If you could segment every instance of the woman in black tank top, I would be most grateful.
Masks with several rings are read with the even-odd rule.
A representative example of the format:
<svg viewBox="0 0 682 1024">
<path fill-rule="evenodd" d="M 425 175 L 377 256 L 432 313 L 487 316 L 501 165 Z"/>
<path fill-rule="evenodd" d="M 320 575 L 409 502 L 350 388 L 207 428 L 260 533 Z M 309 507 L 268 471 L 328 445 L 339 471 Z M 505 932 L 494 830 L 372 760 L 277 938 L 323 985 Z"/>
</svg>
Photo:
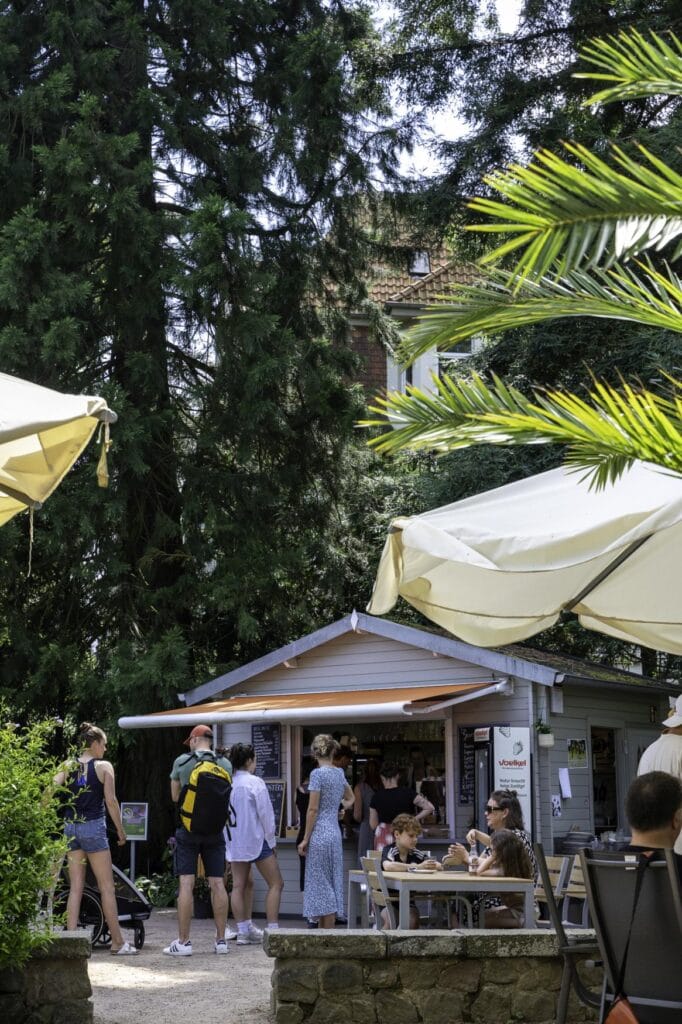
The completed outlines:
<svg viewBox="0 0 682 1024">
<path fill-rule="evenodd" d="M 69 930 L 76 930 L 88 861 L 96 878 L 104 914 L 112 938 L 111 952 L 115 955 L 134 955 L 138 950 L 124 940 L 119 923 L 114 887 L 111 856 L 106 833 L 106 806 L 117 832 L 119 846 L 126 843 L 119 804 L 116 797 L 114 771 L 110 762 L 103 760 L 107 742 L 106 734 L 96 726 L 86 722 L 80 726 L 80 741 L 83 749 L 75 761 L 68 761 L 54 778 L 55 785 L 69 789 L 74 799 L 65 814 L 65 831 L 69 847 L 67 855 L 70 890 L 67 903 L 67 926 Z"/>
</svg>

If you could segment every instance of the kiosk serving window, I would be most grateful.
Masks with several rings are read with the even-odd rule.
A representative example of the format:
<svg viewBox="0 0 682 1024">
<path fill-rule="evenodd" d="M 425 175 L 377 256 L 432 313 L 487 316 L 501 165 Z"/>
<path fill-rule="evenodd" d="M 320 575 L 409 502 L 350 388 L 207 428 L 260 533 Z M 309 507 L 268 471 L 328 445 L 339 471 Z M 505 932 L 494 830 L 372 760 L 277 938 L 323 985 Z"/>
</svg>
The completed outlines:
<svg viewBox="0 0 682 1024">
<path fill-rule="evenodd" d="M 444 724 L 442 720 L 432 721 L 421 720 L 405 722 L 360 723 L 353 727 L 339 726 L 330 728 L 328 724 L 305 726 L 302 730 L 302 754 L 308 756 L 313 737 L 321 732 L 330 732 L 340 743 L 351 751 L 351 762 L 346 770 L 349 783 L 353 786 L 362 779 L 364 765 L 371 758 L 380 764 L 384 761 L 396 762 L 401 770 L 400 782 L 424 793 L 436 809 L 435 824 L 446 825 Z"/>
</svg>

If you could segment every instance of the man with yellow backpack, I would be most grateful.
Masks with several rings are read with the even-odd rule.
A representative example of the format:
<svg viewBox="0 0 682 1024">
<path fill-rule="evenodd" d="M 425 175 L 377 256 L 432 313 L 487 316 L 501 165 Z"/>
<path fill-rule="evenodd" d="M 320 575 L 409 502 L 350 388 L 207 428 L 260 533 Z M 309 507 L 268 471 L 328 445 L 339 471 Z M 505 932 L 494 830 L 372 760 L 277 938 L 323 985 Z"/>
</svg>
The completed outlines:
<svg viewBox="0 0 682 1024">
<path fill-rule="evenodd" d="M 234 825 L 230 800 L 232 773 L 230 760 L 212 751 L 213 732 L 209 726 L 200 724 L 194 727 L 185 741 L 191 752 L 175 759 L 170 774 L 171 796 L 178 807 L 179 821 L 175 836 L 174 871 L 179 880 L 177 904 L 178 936 L 163 952 L 171 956 L 192 956 L 190 933 L 193 904 L 193 890 L 199 856 L 201 856 L 210 888 L 216 935 L 214 950 L 217 955 L 227 955 L 228 949 L 225 937 L 228 906 L 228 899 L 223 879 L 225 867 L 225 844 L 223 828 Z"/>
</svg>

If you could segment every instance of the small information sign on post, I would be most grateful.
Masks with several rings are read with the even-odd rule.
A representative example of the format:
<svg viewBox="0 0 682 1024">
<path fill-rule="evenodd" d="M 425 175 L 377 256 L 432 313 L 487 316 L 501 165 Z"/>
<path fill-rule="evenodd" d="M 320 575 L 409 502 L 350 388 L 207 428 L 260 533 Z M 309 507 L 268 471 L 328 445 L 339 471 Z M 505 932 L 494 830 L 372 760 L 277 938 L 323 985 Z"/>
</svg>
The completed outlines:
<svg viewBox="0 0 682 1024">
<path fill-rule="evenodd" d="M 134 883 L 136 876 L 136 867 L 135 863 L 136 845 L 137 841 L 146 841 L 148 825 L 148 803 L 122 801 L 120 805 L 123 828 L 127 839 L 131 842 L 130 855 L 130 877 Z"/>
<path fill-rule="evenodd" d="M 126 802 L 120 803 L 123 826 L 127 839 L 131 841 L 144 841 L 147 839 L 148 817 L 148 803 Z"/>
</svg>

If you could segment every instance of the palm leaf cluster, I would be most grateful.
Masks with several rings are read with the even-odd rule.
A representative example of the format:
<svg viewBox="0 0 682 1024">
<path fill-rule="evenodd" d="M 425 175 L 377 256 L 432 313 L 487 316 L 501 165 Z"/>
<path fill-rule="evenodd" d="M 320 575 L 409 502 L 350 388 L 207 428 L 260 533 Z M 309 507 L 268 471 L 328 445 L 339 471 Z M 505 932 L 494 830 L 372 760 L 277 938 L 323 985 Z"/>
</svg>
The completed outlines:
<svg viewBox="0 0 682 1024">
<path fill-rule="evenodd" d="M 642 146 L 636 147 L 637 159 L 615 145 L 606 157 L 568 142 L 561 155 L 541 151 L 528 166 L 514 165 L 485 179 L 499 198 L 477 198 L 469 205 L 489 219 L 471 229 L 505 237 L 479 261 L 476 284 L 456 287 L 423 315 L 404 340 L 399 354 L 406 365 L 434 346 L 449 349 L 475 335 L 493 335 L 511 328 L 561 317 L 594 317 L 622 320 L 682 334 L 682 281 L 674 269 L 682 251 L 682 176 Z M 366 424 L 392 427 L 369 442 L 381 451 L 433 447 L 441 451 L 478 443 L 517 444 L 558 440 L 568 445 L 567 460 L 586 469 L 599 486 L 617 477 L 632 459 L 647 459 L 675 472 L 682 472 L 681 383 L 670 380 L 671 397 L 662 397 L 629 385 L 616 389 L 596 382 L 588 402 L 570 394 L 536 392 L 532 401 L 497 380 L 489 387 L 482 379 L 459 381 L 435 381 L 433 395 L 413 388 L 377 401 Z M 596 69 L 581 76 L 610 84 L 586 103 L 623 101 L 635 97 L 682 94 L 682 46 L 677 38 L 631 32 L 589 44 L 581 55 Z"/>
<path fill-rule="evenodd" d="M 496 377 L 491 388 L 475 373 L 470 380 L 454 381 L 448 377 L 436 381 L 434 392 L 413 391 L 408 395 L 396 394 L 378 401 L 377 411 L 382 409 L 394 428 L 373 443 L 380 452 L 389 453 L 405 448 L 449 451 L 481 443 L 509 444 L 560 443 L 568 446 L 567 464 L 588 472 L 597 488 L 614 481 L 635 460 L 642 459 L 682 475 L 682 382 L 670 380 L 670 396 L 666 397 L 623 383 L 621 393 L 596 380 L 587 399 L 568 393 L 556 391 L 537 393 L 533 400 Z"/>
</svg>

